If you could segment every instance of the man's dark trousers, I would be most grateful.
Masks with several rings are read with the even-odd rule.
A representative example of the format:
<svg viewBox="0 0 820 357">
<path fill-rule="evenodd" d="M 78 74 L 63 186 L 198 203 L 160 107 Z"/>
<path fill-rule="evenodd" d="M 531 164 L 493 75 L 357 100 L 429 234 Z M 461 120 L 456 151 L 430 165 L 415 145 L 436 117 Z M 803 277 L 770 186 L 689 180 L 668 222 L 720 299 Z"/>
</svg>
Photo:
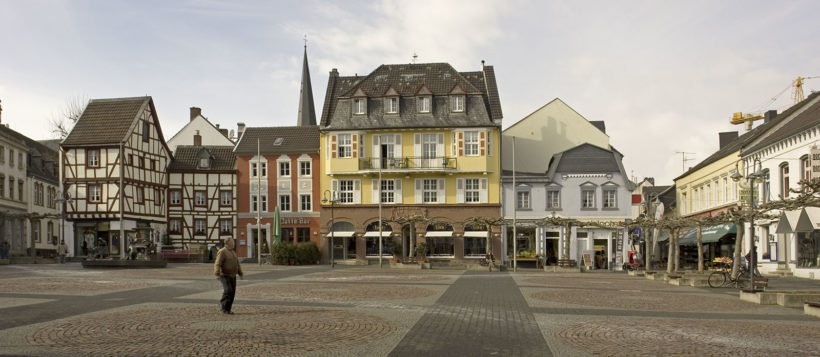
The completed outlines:
<svg viewBox="0 0 820 357">
<path fill-rule="evenodd" d="M 219 277 L 223 287 L 223 293 L 222 297 L 220 301 L 222 311 L 230 312 L 231 310 L 235 295 L 236 287 L 236 277 L 227 276 L 223 275 L 224 276 Z"/>
</svg>

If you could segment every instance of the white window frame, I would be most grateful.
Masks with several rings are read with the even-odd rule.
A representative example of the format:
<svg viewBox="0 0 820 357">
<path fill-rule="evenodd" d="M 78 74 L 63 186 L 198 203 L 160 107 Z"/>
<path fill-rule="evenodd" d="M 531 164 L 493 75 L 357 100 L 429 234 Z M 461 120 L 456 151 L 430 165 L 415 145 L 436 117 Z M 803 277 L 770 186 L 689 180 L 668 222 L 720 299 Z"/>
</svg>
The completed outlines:
<svg viewBox="0 0 820 357">
<path fill-rule="evenodd" d="M 87 152 L 87 160 L 86 165 L 89 167 L 100 167 L 100 150 L 98 149 L 88 149 Z M 13 159 L 12 161 L 12 166 L 13 164 Z"/>
<path fill-rule="evenodd" d="M 339 187 L 337 197 L 338 195 L 338 202 L 344 204 L 349 204 L 354 203 L 355 189 L 355 180 L 339 180 L 338 183 Z"/>
<path fill-rule="evenodd" d="M 312 162 L 310 161 L 299 161 L 299 176 L 304 177 L 308 177 L 312 176 Z"/>
<path fill-rule="evenodd" d="M 279 194 L 278 197 L 278 202 L 279 208 L 281 212 L 290 212 L 292 208 L 291 194 L 289 193 L 285 193 L 287 194 Z"/>
<path fill-rule="evenodd" d="M 395 203 L 395 179 L 381 179 L 381 203 Z"/>
<path fill-rule="evenodd" d="M 516 210 L 532 210 L 531 190 L 527 189 L 517 189 L 516 192 Z"/>
<path fill-rule="evenodd" d="M 205 190 L 195 190 L 194 193 L 194 206 L 197 207 L 206 207 L 207 205 L 207 191 Z"/>
<path fill-rule="evenodd" d="M 172 189 L 174 190 L 170 190 L 170 194 L 169 205 L 174 205 L 174 206 L 183 204 L 182 203 L 182 191 L 178 189 Z"/>
<path fill-rule="evenodd" d="M 613 187 L 611 188 L 605 186 L 602 190 L 602 208 L 607 209 L 617 209 L 618 207 L 617 193 L 617 189 Z"/>
<path fill-rule="evenodd" d="M 89 202 L 98 203 L 102 201 L 101 188 L 102 190 L 101 184 L 89 184 L 87 187 L 87 198 Z M 13 199 L 13 192 L 10 193 L 10 198 Z M 13 188 L 13 184 L 9 185 Z"/>
<path fill-rule="evenodd" d="M 232 219 L 226 219 L 222 218 L 224 219 L 220 219 L 220 235 L 229 235 L 233 233 L 233 224 Z"/>
<path fill-rule="evenodd" d="M 175 218 L 173 218 L 169 220 L 169 233 L 175 234 L 183 232 L 182 231 L 182 224 L 181 219 Z"/>
<path fill-rule="evenodd" d="M 454 96 L 450 96 L 450 101 L 451 107 L 450 105 L 451 112 L 464 112 L 465 110 L 465 96 L 463 95 L 452 95 Z"/>
<path fill-rule="evenodd" d="M 438 203 L 439 199 L 437 195 L 439 189 L 438 184 L 438 179 L 422 179 L 422 203 Z"/>
<path fill-rule="evenodd" d="M 465 131 L 464 133 L 463 142 L 464 156 L 479 156 L 480 151 L 480 147 L 479 131 Z"/>
<path fill-rule="evenodd" d="M 232 191 L 230 190 L 221 190 L 220 193 L 220 205 L 223 206 L 231 206 L 232 204 Z"/>
<path fill-rule="evenodd" d="M 279 176 L 282 177 L 290 177 L 291 175 L 291 165 L 290 161 L 280 161 L 278 162 L 279 172 Z"/>
<path fill-rule="evenodd" d="M 429 113 L 431 112 L 432 100 L 432 96 L 428 96 L 426 95 L 424 96 L 420 96 L 416 98 L 417 100 L 417 112 L 420 113 Z"/>
<path fill-rule="evenodd" d="M 594 187 L 581 187 L 581 209 L 596 209 L 595 191 L 596 191 Z"/>
<path fill-rule="evenodd" d="M 397 114 L 399 111 L 399 97 L 387 97 L 389 98 L 385 98 L 385 112 L 388 114 Z"/>
<path fill-rule="evenodd" d="M 312 194 L 300 194 L 299 197 L 300 211 L 305 212 L 312 211 Z"/>
<path fill-rule="evenodd" d="M 353 98 L 352 103 L 352 110 L 354 115 L 363 115 L 367 113 L 367 98 Z"/>
<path fill-rule="evenodd" d="M 337 145 L 337 158 L 352 158 L 352 134 L 347 134 L 338 134 L 337 137 L 338 142 Z"/>
<path fill-rule="evenodd" d="M 546 193 L 546 197 L 545 202 L 547 210 L 556 210 L 561 209 L 561 197 L 560 193 L 561 193 L 560 189 L 547 188 Z"/>
<path fill-rule="evenodd" d="M 481 203 L 481 179 L 477 178 L 464 178 L 464 203 Z"/>
<path fill-rule="evenodd" d="M 207 235 L 207 218 L 195 218 L 194 221 L 194 235 Z M 200 227 L 200 223 L 202 223 L 202 227 Z M 202 228 L 201 230 L 199 229 Z"/>
</svg>

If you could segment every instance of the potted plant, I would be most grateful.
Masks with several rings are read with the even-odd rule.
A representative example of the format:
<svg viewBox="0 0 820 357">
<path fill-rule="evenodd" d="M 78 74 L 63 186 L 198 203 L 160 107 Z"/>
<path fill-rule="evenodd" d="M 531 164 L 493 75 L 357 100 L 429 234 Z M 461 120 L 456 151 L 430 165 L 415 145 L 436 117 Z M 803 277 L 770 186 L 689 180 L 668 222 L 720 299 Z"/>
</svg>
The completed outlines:
<svg viewBox="0 0 820 357">
<path fill-rule="evenodd" d="M 425 242 L 421 242 L 416 245 L 415 250 L 415 254 L 416 258 L 419 263 L 425 263 L 426 261 L 426 256 L 428 252 L 428 249 Z"/>
<path fill-rule="evenodd" d="M 391 260 L 392 263 L 398 263 L 402 254 L 402 246 L 397 244 L 394 244 L 391 248 L 392 259 Z"/>
</svg>

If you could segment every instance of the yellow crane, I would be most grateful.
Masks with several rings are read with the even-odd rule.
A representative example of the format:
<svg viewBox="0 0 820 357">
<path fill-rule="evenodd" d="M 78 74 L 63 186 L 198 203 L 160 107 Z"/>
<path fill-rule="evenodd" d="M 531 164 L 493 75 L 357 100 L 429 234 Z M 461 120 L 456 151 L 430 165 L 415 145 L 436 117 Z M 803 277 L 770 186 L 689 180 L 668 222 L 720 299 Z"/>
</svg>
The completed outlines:
<svg viewBox="0 0 820 357">
<path fill-rule="evenodd" d="M 802 87 L 805 80 L 816 78 L 820 78 L 820 76 L 807 76 L 805 77 L 799 76 L 794 80 L 783 90 L 775 96 L 771 98 L 771 101 L 764 106 L 772 105 L 781 95 L 791 88 L 793 89 L 792 96 L 794 100 L 794 104 L 797 104 L 804 100 L 803 88 Z M 762 111 L 746 113 L 740 112 L 735 112 L 729 122 L 734 125 L 747 123 L 747 129 L 750 129 L 751 123 L 756 120 L 762 119 L 764 117 Z"/>
</svg>

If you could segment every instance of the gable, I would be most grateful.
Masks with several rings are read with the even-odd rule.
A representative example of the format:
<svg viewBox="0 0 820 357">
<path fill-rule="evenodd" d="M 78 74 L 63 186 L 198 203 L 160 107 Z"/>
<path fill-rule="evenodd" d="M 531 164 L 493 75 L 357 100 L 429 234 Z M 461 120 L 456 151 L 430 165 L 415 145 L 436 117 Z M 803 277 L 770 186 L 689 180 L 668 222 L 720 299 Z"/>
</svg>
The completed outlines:
<svg viewBox="0 0 820 357">
<path fill-rule="evenodd" d="M 422 84 L 420 88 L 417 90 L 415 94 L 420 96 L 421 95 L 432 95 L 432 93 L 428 87 L 424 84 Z"/>
<path fill-rule="evenodd" d="M 384 96 L 398 96 L 399 94 L 393 86 L 389 86 L 387 90 L 383 95 Z"/>
<path fill-rule="evenodd" d="M 190 121 L 173 136 L 167 143 L 171 150 L 175 151 L 177 146 L 184 145 L 194 145 L 193 137 L 198 131 L 202 139 L 202 145 L 225 146 L 232 146 L 235 144 L 224 135 L 209 121 L 201 116 L 199 116 Z"/>
</svg>

